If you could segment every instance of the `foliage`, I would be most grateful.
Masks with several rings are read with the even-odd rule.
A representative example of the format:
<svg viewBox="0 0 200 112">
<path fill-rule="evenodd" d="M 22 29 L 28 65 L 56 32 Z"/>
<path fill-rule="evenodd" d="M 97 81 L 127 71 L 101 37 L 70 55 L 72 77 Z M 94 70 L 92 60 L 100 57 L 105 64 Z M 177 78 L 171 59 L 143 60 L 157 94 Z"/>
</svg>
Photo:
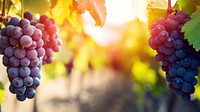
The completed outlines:
<svg viewBox="0 0 200 112">
<path fill-rule="evenodd" d="M 50 2 L 49 4 L 48 0 L 23 0 L 23 4 L 25 4 L 23 6 L 24 10 L 31 11 L 29 12 L 43 14 L 49 11 L 50 9 Z"/>
<path fill-rule="evenodd" d="M 196 50 L 200 50 L 200 41 L 197 40 L 199 40 L 200 24 L 200 7 L 198 6 L 196 11 L 192 14 L 191 19 L 190 21 L 186 23 L 182 29 L 183 32 L 185 32 L 185 35 L 184 33 L 186 40 L 187 38 L 189 42 L 192 43 L 194 48 L 196 48 Z"/>
<path fill-rule="evenodd" d="M 198 0 L 176 0 L 178 1 L 179 9 L 182 10 L 191 15 L 194 11 L 195 13 L 196 7 L 196 6 L 200 5 L 200 1 Z"/>
<path fill-rule="evenodd" d="M 81 14 L 85 13 L 86 10 L 89 11 L 89 12 L 94 19 L 95 19 L 97 27 L 98 26 L 103 26 L 105 22 L 106 18 L 106 13 L 105 0 L 73 0 L 73 10 L 75 10 L 79 13 Z"/>
<path fill-rule="evenodd" d="M 158 0 L 156 1 L 150 1 L 148 4 L 147 11 L 148 9 L 148 26 L 150 27 L 151 24 L 155 22 L 158 18 L 163 17 L 165 17 L 167 8 L 166 1 L 162 0 Z"/>
</svg>

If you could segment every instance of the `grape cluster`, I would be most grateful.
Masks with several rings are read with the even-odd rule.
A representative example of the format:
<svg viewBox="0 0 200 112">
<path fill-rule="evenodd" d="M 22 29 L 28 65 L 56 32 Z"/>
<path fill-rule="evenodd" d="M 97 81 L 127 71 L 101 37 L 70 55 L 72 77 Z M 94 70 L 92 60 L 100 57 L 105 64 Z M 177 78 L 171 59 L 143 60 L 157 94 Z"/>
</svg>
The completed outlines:
<svg viewBox="0 0 200 112">
<path fill-rule="evenodd" d="M 195 90 L 194 86 L 197 84 L 197 80 L 195 76 L 199 75 L 198 74 L 198 69 L 197 69 L 200 65 L 198 59 L 198 55 L 199 53 L 195 51 L 195 49 L 190 45 L 186 39 L 184 39 L 184 35 L 181 31 L 182 26 L 188 21 L 190 20 L 190 17 L 185 12 L 181 11 L 177 11 L 177 12 L 173 14 L 169 14 L 166 18 L 159 18 L 156 22 L 151 25 L 151 36 L 148 42 L 151 48 L 157 51 L 157 53 L 155 57 L 155 60 L 162 63 L 162 70 L 166 72 L 166 80 L 169 82 L 168 87 L 178 95 L 181 95 L 183 100 L 190 100 L 190 94 L 194 94 Z"/>
<path fill-rule="evenodd" d="M 58 33 L 54 19 L 50 18 L 49 19 L 47 15 L 41 15 L 39 21 L 33 18 L 33 15 L 29 12 L 25 12 L 24 14 L 24 18 L 28 19 L 29 20 L 31 25 L 35 26 L 37 28 L 42 31 L 42 39 L 44 43 L 43 48 L 44 48 L 46 52 L 44 56 L 43 55 L 43 59 L 42 64 L 46 64 L 46 63 L 48 64 L 53 62 L 53 52 L 58 52 L 60 51 L 62 42 L 60 38 L 59 37 Z"/>
<path fill-rule="evenodd" d="M 24 101 L 26 98 L 33 99 L 36 93 L 36 89 L 40 84 L 40 71 L 42 64 L 49 63 L 51 63 L 53 58 L 53 51 L 58 52 L 60 49 L 61 41 L 58 37 L 57 30 L 54 20 L 49 18 L 43 18 L 48 16 L 44 15 L 40 16 L 40 20 L 38 21 L 35 20 L 35 24 L 33 24 L 33 15 L 29 12 L 27 12 L 23 14 L 25 18 L 21 19 L 14 17 L 10 19 L 5 28 L 1 29 L 0 48 L 0 52 L 3 56 L 2 61 L 3 59 L 3 65 L 7 67 L 7 72 L 10 83 L 9 90 L 11 93 L 16 94 L 16 96 L 19 101 Z M 49 23 L 48 25 L 41 22 L 45 20 L 45 21 L 49 20 L 54 21 Z"/>
</svg>

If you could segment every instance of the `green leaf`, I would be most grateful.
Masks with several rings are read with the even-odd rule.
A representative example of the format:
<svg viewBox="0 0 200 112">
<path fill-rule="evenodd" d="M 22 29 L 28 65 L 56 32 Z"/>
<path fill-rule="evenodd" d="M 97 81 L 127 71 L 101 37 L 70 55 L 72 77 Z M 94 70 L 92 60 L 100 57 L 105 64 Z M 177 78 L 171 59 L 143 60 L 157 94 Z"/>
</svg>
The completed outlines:
<svg viewBox="0 0 200 112">
<path fill-rule="evenodd" d="M 178 1 L 179 9 L 182 10 L 191 15 L 194 11 L 195 13 L 196 7 L 196 6 L 200 5 L 200 0 L 176 0 Z"/>
<path fill-rule="evenodd" d="M 24 9 L 33 13 L 36 13 L 43 14 L 49 11 L 50 11 L 50 2 L 47 1 L 49 0 L 24 0 L 23 3 L 24 1 L 23 5 L 24 3 L 23 7 L 24 5 Z"/>
<path fill-rule="evenodd" d="M 0 105 L 2 101 L 3 101 L 5 96 L 4 95 L 4 87 L 2 82 L 0 82 Z"/>
<path fill-rule="evenodd" d="M 182 28 L 182 32 L 185 32 L 184 35 L 187 40 L 188 38 L 188 40 L 191 46 L 192 44 L 193 46 L 196 50 L 200 50 L 200 6 L 198 6 L 196 12 L 193 13 L 191 17 L 191 20 L 186 23 Z"/>
</svg>

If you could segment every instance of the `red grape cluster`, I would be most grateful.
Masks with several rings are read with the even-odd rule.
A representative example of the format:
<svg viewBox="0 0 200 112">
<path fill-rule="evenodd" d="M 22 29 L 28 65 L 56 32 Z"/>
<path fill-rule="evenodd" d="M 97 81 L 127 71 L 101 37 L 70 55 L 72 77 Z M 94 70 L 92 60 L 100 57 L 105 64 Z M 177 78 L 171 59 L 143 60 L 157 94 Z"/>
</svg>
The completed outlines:
<svg viewBox="0 0 200 112">
<path fill-rule="evenodd" d="M 49 18 L 45 15 L 41 15 L 39 21 L 35 20 L 30 12 L 27 12 L 23 14 L 25 18 L 20 20 L 19 18 L 15 17 L 11 18 L 11 19 L 7 24 L 5 28 L 1 29 L 0 48 L 0 52 L 3 56 L 3 65 L 7 67 L 7 72 L 10 83 L 9 90 L 11 93 L 16 94 L 16 96 L 19 101 L 23 101 L 27 98 L 31 99 L 34 98 L 36 92 L 35 90 L 40 84 L 40 71 L 42 64 L 49 63 L 53 62 L 53 51 L 57 53 L 60 49 L 61 41 L 58 35 L 54 20 Z"/>
<path fill-rule="evenodd" d="M 200 65 L 198 59 L 198 55 L 199 53 L 195 51 L 195 49 L 190 45 L 186 39 L 184 39 L 184 35 L 181 31 L 182 26 L 188 21 L 190 20 L 190 16 L 185 13 L 186 12 L 180 11 L 178 11 L 173 14 L 169 14 L 166 18 L 159 18 L 156 22 L 151 25 L 151 36 L 149 40 L 149 44 L 151 48 L 157 51 L 155 58 L 156 62 L 162 62 L 162 70 L 166 72 L 166 78 L 169 83 L 168 87 L 178 95 L 181 95 L 183 100 L 190 100 L 190 94 L 193 94 L 195 90 L 194 86 L 197 84 L 197 80 L 195 76 L 199 75 L 198 74 L 198 69 L 197 69 Z"/>
<path fill-rule="evenodd" d="M 24 18 L 28 19 L 29 20 L 31 25 L 33 25 L 37 28 L 42 31 L 42 39 L 44 43 L 43 49 L 44 48 L 46 52 L 42 62 L 43 64 L 48 63 L 52 63 L 53 61 L 53 52 L 58 52 L 60 51 L 60 47 L 62 43 L 61 39 L 59 37 L 58 33 L 54 19 L 50 18 L 49 18 L 45 15 L 41 15 L 39 21 L 35 19 L 33 19 L 33 15 L 29 12 L 25 12 L 24 14 Z"/>
</svg>

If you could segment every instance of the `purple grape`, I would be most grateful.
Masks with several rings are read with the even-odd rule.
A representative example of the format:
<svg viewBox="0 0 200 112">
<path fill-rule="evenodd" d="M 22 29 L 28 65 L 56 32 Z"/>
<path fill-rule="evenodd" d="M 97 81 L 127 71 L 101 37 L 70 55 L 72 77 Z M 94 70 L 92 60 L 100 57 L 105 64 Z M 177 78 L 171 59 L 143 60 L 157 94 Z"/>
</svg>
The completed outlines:
<svg viewBox="0 0 200 112">
<path fill-rule="evenodd" d="M 29 76 L 31 72 L 29 67 L 22 67 L 19 69 L 19 73 L 21 77 L 25 77 Z"/>
<path fill-rule="evenodd" d="M 12 31 L 12 36 L 13 38 L 17 38 L 17 39 L 21 37 L 23 33 L 21 28 L 19 27 L 14 27 Z"/>
<path fill-rule="evenodd" d="M 19 25 L 22 29 L 25 25 L 29 24 L 30 26 L 30 21 L 27 19 L 21 19 L 19 23 Z"/>
<path fill-rule="evenodd" d="M 31 62 L 29 66 L 32 67 L 37 67 L 39 65 L 40 61 L 38 58 L 34 58 L 36 59 L 31 60 Z"/>
<path fill-rule="evenodd" d="M 14 52 L 14 56 L 18 58 L 19 59 L 21 59 L 26 56 L 26 50 L 22 48 L 18 47 L 16 48 L 15 48 Z"/>
<path fill-rule="evenodd" d="M 20 39 L 20 45 L 23 47 L 27 48 L 31 46 L 32 44 L 32 38 L 31 37 L 27 35 L 23 35 Z"/>
<path fill-rule="evenodd" d="M 9 61 L 9 65 L 12 66 L 16 67 L 20 65 L 20 63 L 19 59 L 14 56 L 10 57 Z"/>
<path fill-rule="evenodd" d="M 34 28 L 35 30 L 34 26 L 33 26 L 29 24 L 25 25 L 23 27 L 23 34 L 25 35 L 32 36 L 34 32 Z"/>
<path fill-rule="evenodd" d="M 9 42 L 10 42 L 11 45 L 15 47 L 16 46 L 19 44 L 19 39 L 14 38 L 10 38 Z"/>
<path fill-rule="evenodd" d="M 40 39 L 36 41 L 37 45 L 37 47 L 43 47 L 44 43 L 45 42 L 41 39 Z"/>
<path fill-rule="evenodd" d="M 7 47 L 4 51 L 4 55 L 8 57 L 9 57 L 13 56 L 14 52 L 14 49 L 11 47 Z"/>
<path fill-rule="evenodd" d="M 38 48 L 36 50 L 38 54 L 38 57 L 43 57 L 45 54 L 45 49 L 42 47 Z"/>
<path fill-rule="evenodd" d="M 8 67 L 9 65 L 10 67 L 9 60 L 10 58 L 4 55 L 2 58 L 3 65 Z"/>
<path fill-rule="evenodd" d="M 22 101 L 24 101 L 26 98 L 26 96 L 24 95 L 16 95 L 17 100 Z"/>
<path fill-rule="evenodd" d="M 16 67 L 9 67 L 8 70 L 8 77 L 10 78 L 14 78 L 19 76 L 19 69 Z"/>
<path fill-rule="evenodd" d="M 24 85 L 27 86 L 31 86 L 33 83 L 33 78 L 29 76 L 28 76 L 24 78 Z"/>
<path fill-rule="evenodd" d="M 31 60 L 35 59 L 36 57 L 37 59 L 37 51 L 35 50 L 27 50 L 27 55 L 26 53 L 27 58 L 29 58 Z"/>
<path fill-rule="evenodd" d="M 33 83 L 31 87 L 35 89 L 40 85 L 40 79 L 37 77 L 33 77 Z"/>
<path fill-rule="evenodd" d="M 33 16 L 31 12 L 25 12 L 24 14 L 24 18 L 28 19 L 30 22 L 33 18 Z"/>
<path fill-rule="evenodd" d="M 183 76 L 184 81 L 191 82 L 194 78 L 194 76 L 192 72 L 188 71 L 187 71 L 184 76 L 184 78 Z"/>
<path fill-rule="evenodd" d="M 31 71 L 30 76 L 34 77 L 38 77 L 40 69 L 38 67 L 35 67 L 31 68 Z"/>
<path fill-rule="evenodd" d="M 12 25 L 8 25 L 6 28 L 6 34 L 10 36 L 12 36 L 12 32 L 14 28 L 14 26 Z"/>
<path fill-rule="evenodd" d="M 25 57 L 20 60 L 20 64 L 22 67 L 26 67 L 30 65 L 30 60 L 26 57 Z"/>
<path fill-rule="evenodd" d="M 38 40 L 43 36 L 41 35 L 43 35 L 41 30 L 39 29 L 35 29 L 35 30 L 32 36 L 33 40 L 37 41 Z"/>
<path fill-rule="evenodd" d="M 15 94 L 15 88 L 11 83 L 9 86 L 9 91 L 14 94 Z"/>
<path fill-rule="evenodd" d="M 34 89 L 32 88 L 27 88 L 25 94 L 27 98 L 32 99 L 35 95 L 36 93 Z"/>
<path fill-rule="evenodd" d="M 14 27 L 12 31 L 12 37 L 19 39 L 22 35 L 23 33 L 22 29 L 19 27 Z"/>
<path fill-rule="evenodd" d="M 15 77 L 12 81 L 12 85 L 15 87 L 19 87 L 23 86 L 23 78 L 19 77 Z"/>
<path fill-rule="evenodd" d="M 15 88 L 15 93 L 18 95 L 23 95 L 25 93 L 25 89 L 24 86 L 19 87 Z"/>
<path fill-rule="evenodd" d="M 8 24 L 9 25 L 18 26 L 19 22 L 20 22 L 19 18 L 15 17 L 12 17 Z"/>
</svg>

